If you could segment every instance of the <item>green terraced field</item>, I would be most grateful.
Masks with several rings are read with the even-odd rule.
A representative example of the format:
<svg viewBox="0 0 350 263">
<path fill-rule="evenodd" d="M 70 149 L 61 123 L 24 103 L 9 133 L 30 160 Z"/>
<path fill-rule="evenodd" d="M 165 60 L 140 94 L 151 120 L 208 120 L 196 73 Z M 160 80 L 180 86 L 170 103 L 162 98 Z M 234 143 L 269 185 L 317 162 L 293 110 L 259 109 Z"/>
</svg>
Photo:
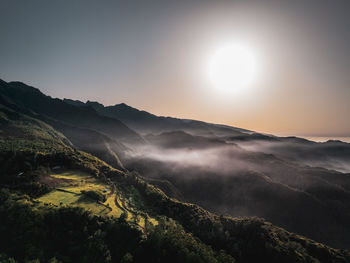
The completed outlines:
<svg viewBox="0 0 350 263">
<path fill-rule="evenodd" d="M 79 171 L 64 171 L 66 172 L 58 173 L 51 174 L 52 177 L 59 178 L 67 179 L 78 180 L 88 179 L 92 179 L 94 178 L 90 175 Z"/>
<path fill-rule="evenodd" d="M 54 205 L 67 204 L 72 204 L 78 201 L 80 197 L 81 196 L 77 194 L 73 194 L 65 192 L 55 190 L 51 192 L 40 197 L 38 200 L 44 203 L 52 204 Z"/>
<path fill-rule="evenodd" d="M 154 225 L 158 224 L 157 220 L 148 216 L 144 216 L 136 215 L 133 209 L 131 197 L 129 199 L 116 192 L 116 188 L 101 182 L 89 174 L 78 171 L 65 171 L 50 174 L 49 176 L 51 180 L 56 180 L 55 190 L 52 191 L 38 198 L 37 200 L 46 205 L 61 206 L 67 205 L 72 206 L 78 206 L 90 211 L 95 214 L 107 216 L 120 217 L 124 212 L 126 215 L 126 220 L 137 224 L 144 229 L 146 220 Z M 94 191 L 105 195 L 106 200 L 103 204 L 83 194 L 82 191 Z"/>
</svg>

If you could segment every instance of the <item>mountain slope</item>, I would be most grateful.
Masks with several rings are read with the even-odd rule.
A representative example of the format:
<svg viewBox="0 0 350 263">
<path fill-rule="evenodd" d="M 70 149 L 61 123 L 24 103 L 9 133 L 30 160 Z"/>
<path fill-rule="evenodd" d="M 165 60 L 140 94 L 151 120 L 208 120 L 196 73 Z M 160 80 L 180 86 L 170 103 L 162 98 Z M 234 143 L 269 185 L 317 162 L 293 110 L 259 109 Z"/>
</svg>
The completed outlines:
<svg viewBox="0 0 350 263">
<path fill-rule="evenodd" d="M 129 149 L 122 143 L 143 143 L 143 139 L 140 136 L 118 120 L 105 117 L 100 115 L 91 108 L 85 109 L 68 104 L 58 99 L 53 99 L 43 94 L 38 90 L 21 83 L 7 83 L 1 80 L 0 85 L 0 103 L 28 115 L 41 120 L 49 124 L 62 133 L 73 143 L 76 148 L 83 150 L 97 156 L 117 168 L 124 169 L 121 160 Z"/>
<path fill-rule="evenodd" d="M 180 130 L 193 134 L 202 135 L 214 135 L 218 136 L 231 135 L 235 134 L 237 135 L 251 132 L 246 130 L 229 126 L 212 124 L 200 121 L 183 119 L 168 117 L 160 117 L 147 112 L 138 110 L 123 103 L 112 106 L 105 106 L 97 102 L 88 101 L 85 105 L 93 107 L 96 111 L 105 116 L 118 119 L 122 121 L 130 127 L 142 134 L 153 133 L 159 133 L 167 131 Z M 83 106 L 82 102 L 78 101 L 66 100 L 67 103 Z"/>
<path fill-rule="evenodd" d="M 67 103 L 59 99 L 54 99 L 41 93 L 38 89 L 28 86 L 20 82 L 11 82 L 7 83 L 1 80 L 0 85 L 0 91 L 2 96 L 7 98 L 11 102 L 34 112 L 66 123 L 71 125 L 94 130 L 101 132 L 113 138 L 126 142 L 142 142 L 142 138 L 135 132 L 129 128 L 119 120 L 99 115 L 95 110 L 89 107 L 77 107 Z"/>
<path fill-rule="evenodd" d="M 146 183 L 136 175 L 117 170 L 89 154 L 75 150 L 64 136 L 46 123 L 2 105 L 0 109 L 0 152 L 1 170 L 0 213 L 2 220 L 0 229 L 1 257 L 12 257 L 21 262 L 34 259 L 45 261 L 53 259 L 65 262 L 117 262 L 129 260 L 136 262 L 233 262 L 235 257 L 237 262 L 253 262 L 262 260 L 268 262 L 346 262 L 350 260 L 348 251 L 333 249 L 303 237 L 288 232 L 261 219 L 247 218 L 236 219 L 215 215 L 195 205 L 177 201 L 168 197 L 158 189 Z M 112 199 L 108 209 L 120 209 L 124 211 L 123 216 L 106 217 L 93 209 L 88 213 L 86 207 L 101 205 L 95 198 L 103 194 L 107 186 L 111 195 L 106 202 Z M 79 197 L 79 208 L 68 204 L 66 198 L 55 204 L 44 204 L 41 198 L 56 192 Z M 156 221 L 158 226 L 143 222 L 142 218 L 149 222 Z M 84 189 L 85 192 L 71 194 L 77 189 Z M 78 175 L 68 175 L 66 171 L 71 171 Z"/>
<path fill-rule="evenodd" d="M 350 172 L 350 144 L 339 141 L 330 141 L 319 143 L 296 137 L 275 137 L 256 134 L 250 135 L 236 136 L 225 138 L 228 142 L 233 142 L 248 150 L 253 149 L 251 150 L 259 151 L 276 155 L 284 159 L 294 161 L 305 165 L 321 167 L 336 170 L 342 172 Z"/>
<path fill-rule="evenodd" d="M 135 169 L 151 181 L 164 180 L 171 184 L 174 191 L 169 191 L 170 187 L 156 184 L 172 196 L 181 196 L 182 199 L 199 205 L 210 211 L 225 215 L 238 216 L 256 216 L 264 218 L 275 224 L 283 227 L 290 231 L 295 232 L 336 247 L 348 248 L 350 244 L 350 187 L 350 175 L 317 167 L 309 167 L 294 161 L 286 160 L 275 155 L 241 148 L 238 141 L 227 143 L 217 138 L 195 136 L 181 132 L 168 132 L 158 135 L 150 135 L 145 138 L 151 143 L 123 163 L 130 170 Z"/>
</svg>

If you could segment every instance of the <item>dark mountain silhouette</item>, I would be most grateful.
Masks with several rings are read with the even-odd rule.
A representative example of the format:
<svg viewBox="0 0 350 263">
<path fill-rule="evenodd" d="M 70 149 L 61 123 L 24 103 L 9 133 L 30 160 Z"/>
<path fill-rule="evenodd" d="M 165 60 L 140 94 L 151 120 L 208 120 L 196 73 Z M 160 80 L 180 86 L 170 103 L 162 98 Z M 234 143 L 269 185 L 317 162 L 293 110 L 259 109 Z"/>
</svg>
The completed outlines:
<svg viewBox="0 0 350 263">
<path fill-rule="evenodd" d="M 38 114 L 44 115 L 57 120 L 67 123 L 71 125 L 95 130 L 111 137 L 127 143 L 130 142 L 141 142 L 142 138 L 135 132 L 129 128 L 123 123 L 115 118 L 111 118 L 100 115 L 91 107 L 78 107 L 65 102 L 59 99 L 54 99 L 41 93 L 38 89 L 28 86 L 20 82 L 0 82 L 0 91 L 2 96 L 6 97 L 9 101 L 33 111 Z"/>
<path fill-rule="evenodd" d="M 331 140 L 323 143 L 319 143 L 296 137 L 280 137 L 257 134 L 252 134 L 250 135 L 232 136 L 224 138 L 228 142 L 235 143 L 248 150 L 259 151 L 274 154 L 284 159 L 294 161 L 305 165 L 322 167 L 335 170 L 342 172 L 350 172 L 350 144 L 344 142 Z"/>
<path fill-rule="evenodd" d="M 121 161 L 124 157 L 128 149 L 124 144 L 137 143 L 143 143 L 142 137 L 118 120 L 100 115 L 91 107 L 85 107 L 83 108 L 69 104 L 61 100 L 52 98 L 41 93 L 38 89 L 31 87 L 19 82 L 13 82 L 7 83 L 3 81 L 0 84 L 0 92 L 1 90 L 0 101 L 7 106 L 39 119 L 51 125 L 56 129 L 61 132 L 73 143 L 75 147 L 95 155 L 114 166 L 120 169 L 124 169 Z"/>
<path fill-rule="evenodd" d="M 244 148 L 250 149 L 254 147 L 253 151 L 260 151 L 274 154 L 284 159 L 300 162 L 305 165 L 318 166 L 343 172 L 350 172 L 350 148 L 348 144 L 343 142 L 330 141 L 325 143 L 317 143 L 302 138 L 294 137 L 281 137 L 265 134 L 258 133 L 239 128 L 222 125 L 212 124 L 198 121 L 179 119 L 168 117 L 159 117 L 150 113 L 133 108 L 123 103 L 106 107 L 102 104 L 89 101 L 85 103 L 78 101 L 67 100 L 67 102 L 78 106 L 91 106 L 102 115 L 118 119 L 137 131 L 141 134 L 151 134 L 156 135 L 165 132 L 183 131 L 190 134 L 208 137 L 215 140 L 218 139 L 230 143 L 235 143 Z"/>
<path fill-rule="evenodd" d="M 102 115 L 118 119 L 122 121 L 128 126 L 142 134 L 153 133 L 160 133 L 166 131 L 182 130 L 192 134 L 201 135 L 220 136 L 246 133 L 251 131 L 223 125 L 212 124 L 200 121 L 158 116 L 152 114 L 145 111 L 141 111 L 123 103 L 112 106 L 105 106 L 97 102 L 88 101 L 85 105 L 92 107 Z M 81 102 L 66 100 L 69 103 L 82 106 Z"/>
</svg>

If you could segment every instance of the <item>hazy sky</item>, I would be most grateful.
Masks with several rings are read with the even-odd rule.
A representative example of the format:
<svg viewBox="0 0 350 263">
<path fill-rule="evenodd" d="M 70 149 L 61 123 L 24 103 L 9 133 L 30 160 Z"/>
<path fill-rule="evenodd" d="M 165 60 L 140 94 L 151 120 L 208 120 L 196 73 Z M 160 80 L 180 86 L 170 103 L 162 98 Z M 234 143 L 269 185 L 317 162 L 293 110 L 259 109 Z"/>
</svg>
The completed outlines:
<svg viewBox="0 0 350 263">
<path fill-rule="evenodd" d="M 132 106 L 161 115 L 198 119 L 218 123 L 223 123 L 262 132 L 285 134 L 324 136 L 350 136 L 350 1 L 331 0 L 249 1 L 130 1 L 62 1 L 32 1 L 0 0 L 0 77 L 6 81 L 19 80 L 41 89 L 45 93 L 54 97 L 87 100 L 96 100 L 108 105 L 124 102 Z M 239 92 L 217 90 L 209 82 L 207 68 L 208 59 L 219 46 L 227 42 L 242 42 L 253 51 L 259 70 L 252 85 Z"/>
</svg>

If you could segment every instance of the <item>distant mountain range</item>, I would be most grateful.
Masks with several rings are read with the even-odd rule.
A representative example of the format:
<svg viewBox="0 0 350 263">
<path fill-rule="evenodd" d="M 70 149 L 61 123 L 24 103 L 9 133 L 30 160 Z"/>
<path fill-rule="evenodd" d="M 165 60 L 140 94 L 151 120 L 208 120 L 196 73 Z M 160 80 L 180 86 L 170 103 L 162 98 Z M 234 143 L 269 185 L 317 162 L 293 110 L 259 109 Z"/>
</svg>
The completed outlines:
<svg viewBox="0 0 350 263">
<path fill-rule="evenodd" d="M 64 101 L 76 106 L 90 106 L 102 115 L 121 120 L 124 123 L 129 127 L 142 134 L 151 133 L 158 133 L 167 131 L 180 130 L 200 135 L 215 135 L 220 136 L 246 133 L 251 131 L 223 125 L 212 124 L 200 121 L 167 117 L 160 117 L 147 112 L 136 109 L 123 103 L 112 106 L 105 106 L 97 102 L 88 101 L 84 103 L 80 101 L 75 101 L 68 99 L 64 99 Z"/>
<path fill-rule="evenodd" d="M 123 103 L 107 107 L 97 102 L 84 102 L 67 99 L 55 99 L 21 82 L 7 82 L 0 80 L 0 124 L 1 198 L 6 198 L 17 210 L 24 203 L 30 203 L 29 207 L 40 207 L 40 201 L 50 195 L 56 195 L 77 188 L 89 193 L 88 198 L 100 198 L 98 202 L 114 217 L 118 208 L 125 212 L 127 219 L 150 238 L 155 238 L 144 222 L 150 220 L 164 221 L 175 220 L 184 230 L 174 230 L 181 241 L 187 238 L 185 232 L 199 239 L 195 246 L 211 246 L 205 257 L 212 254 L 216 261 L 197 261 L 202 262 L 230 262 L 229 257 L 235 258 L 238 262 L 255 262 L 261 259 L 267 262 L 350 262 L 349 251 L 328 248 L 326 245 L 344 249 L 350 248 L 350 144 L 337 141 L 318 143 L 295 137 L 281 137 L 263 134 L 239 128 L 199 121 L 157 116 L 131 107 Z M 74 171 L 90 174 L 93 178 L 77 179 L 63 174 Z M 101 239 L 111 253 L 113 263 L 121 260 L 114 251 L 102 234 Z M 15 237 L 1 252 L 15 258 L 15 253 L 11 249 L 15 244 Z M 10 206 L 0 208 L 0 214 L 10 220 Z M 63 209 L 67 199 L 61 199 L 52 209 Z M 143 254 L 133 245 L 135 259 Z M 218 253 L 221 249 L 227 260 L 220 261 Z M 202 256 L 202 250 L 194 250 L 193 255 Z M 4 228 L 0 228 L 0 235 L 9 235 Z M 192 251 L 184 241 L 184 251 Z M 55 166 L 63 175 L 55 175 Z M 59 254 L 62 260 L 65 248 Z M 103 199 L 108 191 L 112 192 Z M 97 213 L 94 206 L 92 213 Z"/>
</svg>

